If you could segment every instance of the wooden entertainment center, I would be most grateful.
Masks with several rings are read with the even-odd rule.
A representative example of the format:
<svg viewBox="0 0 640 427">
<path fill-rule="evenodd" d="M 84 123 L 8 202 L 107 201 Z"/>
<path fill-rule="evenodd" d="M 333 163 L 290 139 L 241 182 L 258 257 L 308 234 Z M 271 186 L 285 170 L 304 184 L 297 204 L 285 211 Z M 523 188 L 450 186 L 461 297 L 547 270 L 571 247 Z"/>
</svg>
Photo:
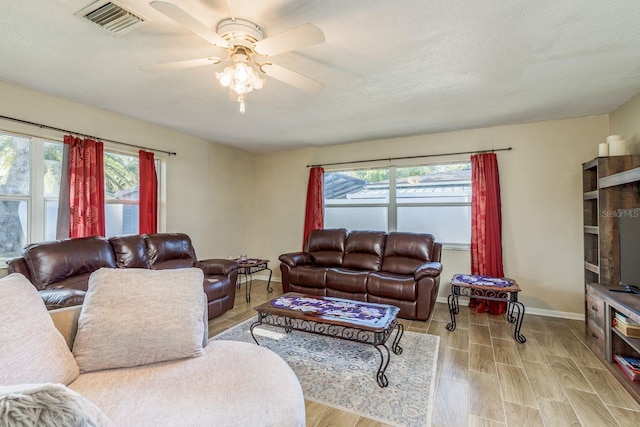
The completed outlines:
<svg viewBox="0 0 640 427">
<path fill-rule="evenodd" d="M 585 297 L 585 320 L 589 347 L 603 362 L 621 384 L 640 402 L 640 382 L 631 381 L 613 359 L 614 354 L 636 357 L 640 357 L 640 339 L 626 336 L 612 325 L 615 314 L 619 313 L 640 324 L 640 295 L 609 291 L 613 288 L 619 288 L 620 274 L 620 254 L 618 228 L 618 218 L 621 209 L 629 209 L 640 208 L 640 155 L 626 155 L 624 156 L 599 157 L 583 164 L 584 247 Z"/>
</svg>

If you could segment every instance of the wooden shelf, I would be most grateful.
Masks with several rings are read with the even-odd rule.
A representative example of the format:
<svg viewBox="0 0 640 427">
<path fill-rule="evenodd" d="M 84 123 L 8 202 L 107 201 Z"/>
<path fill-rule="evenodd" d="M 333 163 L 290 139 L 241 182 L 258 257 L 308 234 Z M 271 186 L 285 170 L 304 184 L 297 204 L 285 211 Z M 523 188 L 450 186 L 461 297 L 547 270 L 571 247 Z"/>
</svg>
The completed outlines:
<svg viewBox="0 0 640 427">
<path fill-rule="evenodd" d="M 596 274 L 600 274 L 600 271 L 599 266 L 588 262 L 585 262 L 584 265 L 585 270 L 591 271 L 592 272 Z"/>
<path fill-rule="evenodd" d="M 616 328 L 614 327 L 613 326 L 612 331 L 630 346 L 636 351 L 640 352 L 640 338 L 629 337 L 625 335 L 620 331 Z"/>
<path fill-rule="evenodd" d="M 625 374 L 612 357 L 616 354 L 637 357 L 640 353 L 640 338 L 628 337 L 612 325 L 617 311 L 637 322 L 640 317 L 640 296 L 633 294 L 609 291 L 616 286 L 609 284 L 602 284 L 592 283 L 587 285 L 587 297 L 592 301 L 599 301 L 597 313 L 603 313 L 602 319 L 604 328 L 604 355 L 600 352 L 595 353 L 619 382 L 636 400 L 640 403 L 640 382 L 634 382 Z M 587 336 L 590 348 L 601 341 L 592 341 L 591 337 Z M 591 319 L 587 312 L 587 320 Z"/>
<path fill-rule="evenodd" d="M 593 159 L 593 160 L 583 163 L 583 170 L 587 170 L 589 169 L 596 168 L 597 166 L 598 158 Z"/>
<path fill-rule="evenodd" d="M 640 167 L 632 169 L 607 176 L 603 177 L 599 179 L 599 187 L 602 189 L 640 181 Z"/>
<path fill-rule="evenodd" d="M 584 226 L 584 233 L 597 235 L 599 234 L 599 230 L 598 226 Z"/>
<path fill-rule="evenodd" d="M 584 240 L 585 318 L 587 332 L 587 344 L 619 382 L 636 400 L 640 403 L 640 382 L 635 382 L 629 379 L 613 358 L 613 354 L 640 357 L 640 338 L 627 337 L 611 325 L 616 312 L 619 312 L 640 324 L 640 296 L 610 291 L 620 280 L 619 262 L 620 258 L 618 219 L 614 214 L 619 210 L 640 208 L 640 155 L 626 155 L 624 156 L 599 157 L 583 164 L 583 218 Z"/>
</svg>

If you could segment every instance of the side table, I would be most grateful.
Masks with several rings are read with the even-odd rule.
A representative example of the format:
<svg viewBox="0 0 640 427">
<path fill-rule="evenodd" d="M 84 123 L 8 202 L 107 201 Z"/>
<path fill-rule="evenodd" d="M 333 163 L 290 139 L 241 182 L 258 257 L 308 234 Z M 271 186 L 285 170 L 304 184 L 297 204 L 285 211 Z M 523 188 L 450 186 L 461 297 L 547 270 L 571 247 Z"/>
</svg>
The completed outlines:
<svg viewBox="0 0 640 427">
<path fill-rule="evenodd" d="M 238 277 L 244 276 L 246 294 L 245 298 L 248 303 L 251 299 L 252 275 L 260 271 L 269 270 L 269 277 L 267 283 L 267 290 L 270 294 L 273 290 L 270 284 L 272 276 L 272 269 L 268 267 L 269 260 L 265 259 L 249 258 L 244 260 L 238 259 L 234 260 L 239 264 Z M 238 289 L 241 285 L 240 279 L 238 282 Z"/>
<path fill-rule="evenodd" d="M 525 343 L 526 339 L 520 332 L 525 312 L 525 308 L 523 304 L 518 301 L 518 294 L 521 290 L 514 280 L 506 278 L 498 278 L 461 274 L 455 274 L 451 281 L 451 293 L 448 297 L 448 303 L 451 321 L 446 327 L 450 331 L 454 331 L 456 327 L 455 315 L 459 313 L 459 308 L 458 297 L 463 296 L 486 300 L 505 302 L 507 303 L 507 310 L 506 317 L 509 322 L 515 324 L 514 335 L 514 339 L 519 343 Z"/>
</svg>

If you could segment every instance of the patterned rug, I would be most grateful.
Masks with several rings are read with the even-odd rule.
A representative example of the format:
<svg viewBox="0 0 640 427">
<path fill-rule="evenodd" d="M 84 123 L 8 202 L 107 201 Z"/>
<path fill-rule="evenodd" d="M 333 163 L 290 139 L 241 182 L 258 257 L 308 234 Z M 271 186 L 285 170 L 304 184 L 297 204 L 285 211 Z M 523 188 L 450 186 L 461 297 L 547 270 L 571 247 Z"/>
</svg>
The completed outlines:
<svg viewBox="0 0 640 427">
<path fill-rule="evenodd" d="M 373 346 L 296 331 L 286 334 L 283 329 L 266 326 L 261 326 L 253 330 L 260 344 L 279 354 L 291 367 L 299 379 L 306 399 L 347 411 L 395 426 L 429 426 L 433 407 L 436 366 L 439 342 L 439 336 L 405 332 L 400 344 L 404 348 L 401 355 L 391 354 L 391 361 L 386 372 L 389 382 L 389 387 L 379 388 L 375 376 L 380 360 L 379 353 Z M 257 319 L 254 317 L 212 338 L 212 340 L 232 340 L 254 343 L 248 328 Z M 390 348 L 391 338 L 387 344 Z"/>
</svg>

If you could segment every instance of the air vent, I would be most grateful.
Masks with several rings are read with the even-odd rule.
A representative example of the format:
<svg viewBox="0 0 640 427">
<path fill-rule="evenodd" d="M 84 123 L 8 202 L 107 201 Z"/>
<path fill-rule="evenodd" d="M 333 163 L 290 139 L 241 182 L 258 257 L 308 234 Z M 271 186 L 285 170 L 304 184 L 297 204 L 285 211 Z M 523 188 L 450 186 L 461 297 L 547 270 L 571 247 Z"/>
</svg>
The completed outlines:
<svg viewBox="0 0 640 427">
<path fill-rule="evenodd" d="M 139 14 L 132 11 L 121 4 L 112 0 L 98 0 L 74 14 L 77 16 L 83 17 L 115 34 L 120 35 L 125 34 L 139 27 L 149 20 L 143 17 Z"/>
</svg>

